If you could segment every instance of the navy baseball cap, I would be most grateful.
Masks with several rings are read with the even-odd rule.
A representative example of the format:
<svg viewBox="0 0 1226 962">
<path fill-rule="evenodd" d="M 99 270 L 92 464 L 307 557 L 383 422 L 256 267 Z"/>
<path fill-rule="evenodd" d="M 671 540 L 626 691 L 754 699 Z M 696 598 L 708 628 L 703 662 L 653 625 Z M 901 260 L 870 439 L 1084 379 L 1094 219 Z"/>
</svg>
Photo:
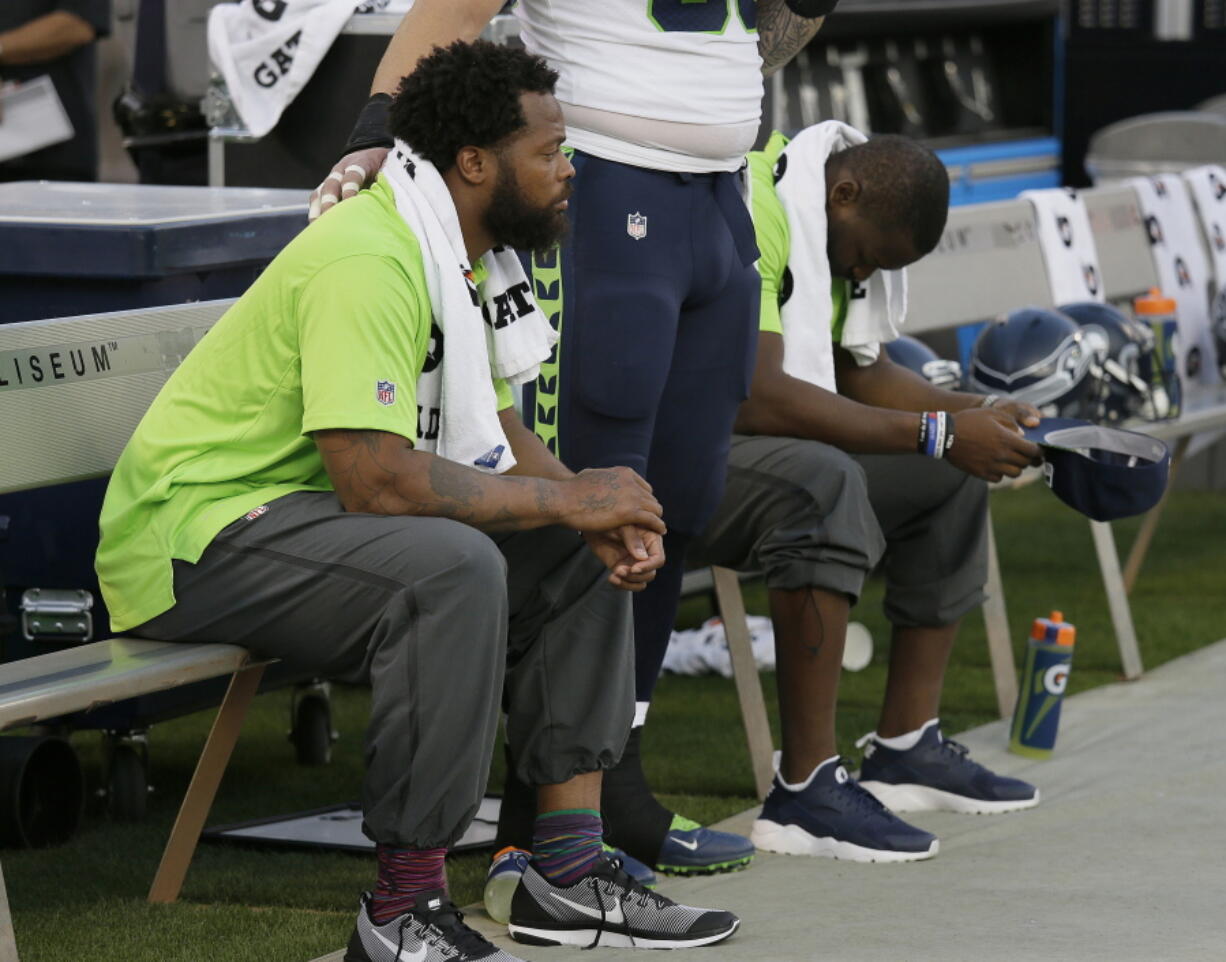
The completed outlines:
<svg viewBox="0 0 1226 962">
<path fill-rule="evenodd" d="M 1037 427 L 1023 429 L 1025 438 L 1043 447 L 1043 472 L 1049 486 L 1062 501 L 1093 520 L 1108 521 L 1144 513 L 1159 501 L 1165 490 L 1169 474 L 1170 452 L 1163 442 L 1139 433 L 1101 426 L 1088 421 L 1064 418 L 1044 418 Z"/>
</svg>

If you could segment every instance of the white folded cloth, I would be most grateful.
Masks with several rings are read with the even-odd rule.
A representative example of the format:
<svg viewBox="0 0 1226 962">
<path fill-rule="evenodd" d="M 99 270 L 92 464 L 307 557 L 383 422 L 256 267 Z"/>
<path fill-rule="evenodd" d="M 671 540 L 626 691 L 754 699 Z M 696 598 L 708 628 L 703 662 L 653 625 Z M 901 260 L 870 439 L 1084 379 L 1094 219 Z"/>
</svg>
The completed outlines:
<svg viewBox="0 0 1226 962">
<path fill-rule="evenodd" d="M 217 3 L 209 13 L 207 36 L 210 59 L 225 80 L 229 94 L 243 122 L 253 136 L 262 137 L 274 127 L 281 114 L 314 73 L 317 66 L 355 10 L 355 0 L 241 0 L 237 3 Z"/>
<path fill-rule="evenodd" d="M 1184 171 L 1182 175 L 1193 197 L 1203 230 L 1208 242 L 1212 271 L 1215 281 L 1215 288 L 1219 295 L 1226 291 L 1226 167 L 1215 165 L 1206 165 Z"/>
<path fill-rule="evenodd" d="M 1190 385 L 1198 383 L 1215 383 L 1219 380 L 1209 319 L 1208 285 L 1210 268 L 1201 243 L 1196 213 L 1184 181 L 1178 174 L 1169 173 L 1148 177 L 1129 178 L 1128 182 L 1135 192 L 1149 238 L 1152 256 L 1162 293 L 1176 301 L 1179 336 L 1181 345 L 1177 361 L 1177 371 L 1183 382 L 1186 408 Z"/>
<path fill-rule="evenodd" d="M 1097 253 L 1084 200 L 1072 187 L 1024 191 L 1020 196 L 1031 202 L 1034 209 L 1041 252 L 1046 266 L 1053 303 L 1057 305 L 1088 301 L 1104 302 L 1105 298 Z"/>
<path fill-rule="evenodd" d="M 518 384 L 536 378 L 540 363 L 548 358 L 558 336 L 536 304 L 528 281 L 515 251 L 496 247 L 481 258 L 489 276 L 478 286 L 474 281 L 454 203 L 444 180 L 434 165 L 413 153 L 406 143 L 397 140 L 381 171 L 392 187 L 398 211 L 421 246 L 430 303 L 446 349 L 439 364 L 420 375 L 417 402 L 424 410 L 439 409 L 438 438 L 418 438 L 417 447 L 453 461 L 498 474 L 516 464 L 497 416 L 497 402 L 491 375 Z"/>
<path fill-rule="evenodd" d="M 788 268 L 792 278 L 792 293 L 781 309 L 784 346 L 784 372 L 834 392 L 836 388 L 832 338 L 833 308 L 827 242 L 825 162 L 831 154 L 865 142 L 865 134 L 838 121 L 826 121 L 801 130 L 782 152 L 777 169 L 777 192 L 788 221 L 790 244 Z M 851 285 L 841 343 L 862 366 L 877 360 L 881 343 L 897 338 L 905 316 L 907 291 L 905 271 L 876 271 L 865 285 Z"/>
</svg>

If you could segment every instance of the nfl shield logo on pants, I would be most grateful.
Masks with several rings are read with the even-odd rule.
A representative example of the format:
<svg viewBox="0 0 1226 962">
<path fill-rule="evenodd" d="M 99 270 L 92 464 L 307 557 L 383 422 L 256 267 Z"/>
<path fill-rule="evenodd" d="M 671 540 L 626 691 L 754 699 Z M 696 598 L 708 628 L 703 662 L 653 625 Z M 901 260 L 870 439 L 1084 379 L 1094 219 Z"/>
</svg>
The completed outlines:
<svg viewBox="0 0 1226 962">
<path fill-rule="evenodd" d="M 627 223 L 627 233 L 632 239 L 639 240 L 645 238 L 647 231 L 647 217 L 638 212 L 632 214 L 628 214 Z"/>
<path fill-rule="evenodd" d="M 376 392 L 377 401 L 381 404 L 386 406 L 392 404 L 395 399 L 396 386 L 394 382 L 381 380 L 377 381 Z"/>
</svg>

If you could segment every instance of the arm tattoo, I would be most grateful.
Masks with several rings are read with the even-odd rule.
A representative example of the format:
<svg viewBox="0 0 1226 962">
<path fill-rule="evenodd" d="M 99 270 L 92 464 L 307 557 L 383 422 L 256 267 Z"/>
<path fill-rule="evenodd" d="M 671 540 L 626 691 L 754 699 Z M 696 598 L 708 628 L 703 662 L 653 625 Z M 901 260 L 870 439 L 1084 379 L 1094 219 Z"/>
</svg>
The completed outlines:
<svg viewBox="0 0 1226 962">
<path fill-rule="evenodd" d="M 347 510 L 381 514 L 443 517 L 469 524 L 483 531 L 519 530 L 533 526 L 534 519 L 516 514 L 497 495 L 491 485 L 531 486 L 530 493 L 540 514 L 550 516 L 557 500 L 548 480 L 503 476 L 492 478 L 443 458 L 430 456 L 419 463 L 425 472 L 406 471 L 404 463 L 394 463 L 397 449 L 387 450 L 389 435 L 380 431 L 332 431 L 319 438 L 321 453 L 325 455 L 328 473 Z"/>
<path fill-rule="evenodd" d="M 798 16 L 787 9 L 783 0 L 758 0 L 757 11 L 758 49 L 763 62 L 762 71 L 765 76 L 770 76 L 792 59 L 799 50 L 803 48 L 821 27 L 825 17 L 809 19 Z"/>
</svg>

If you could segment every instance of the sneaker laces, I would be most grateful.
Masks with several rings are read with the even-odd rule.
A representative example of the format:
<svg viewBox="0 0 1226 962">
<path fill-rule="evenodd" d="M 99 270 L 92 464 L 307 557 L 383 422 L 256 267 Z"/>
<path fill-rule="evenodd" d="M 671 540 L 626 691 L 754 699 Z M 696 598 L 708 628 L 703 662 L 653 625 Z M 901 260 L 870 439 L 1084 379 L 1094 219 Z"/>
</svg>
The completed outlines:
<svg viewBox="0 0 1226 962">
<path fill-rule="evenodd" d="M 878 800 L 876 796 L 860 785 L 859 781 L 850 775 L 853 762 L 849 757 L 839 757 L 837 765 L 843 767 L 849 773 L 846 781 L 841 783 L 842 787 L 848 790 L 848 797 L 853 800 L 853 805 L 860 810 L 870 812 L 888 811 L 885 805 Z"/>
<path fill-rule="evenodd" d="M 601 912 L 600 922 L 592 942 L 583 948 L 590 949 L 597 947 L 607 922 L 607 910 L 601 892 L 613 897 L 615 904 L 620 905 L 632 948 L 636 947 L 632 925 L 625 910 L 628 905 L 644 908 L 653 903 L 657 909 L 664 909 L 675 903 L 666 897 L 650 890 L 623 870 L 621 859 L 609 857 L 586 878 L 586 884 L 592 891 Z"/>
<path fill-rule="evenodd" d="M 941 751 L 947 752 L 955 757 L 956 761 L 960 764 L 968 766 L 976 770 L 983 769 L 983 766 L 969 758 L 969 748 L 961 743 L 944 737 L 941 742 Z"/>
<path fill-rule="evenodd" d="M 445 940 L 449 948 L 454 948 L 467 957 L 480 958 L 496 951 L 496 947 L 477 931 L 463 923 L 464 913 L 449 901 L 445 900 L 438 909 L 421 913 L 418 917 L 424 925 L 427 943 L 436 944 Z M 402 944 L 404 928 L 412 921 L 412 915 L 406 915 L 400 926 L 400 941 Z M 400 942 L 395 958 L 399 959 Z"/>
</svg>

